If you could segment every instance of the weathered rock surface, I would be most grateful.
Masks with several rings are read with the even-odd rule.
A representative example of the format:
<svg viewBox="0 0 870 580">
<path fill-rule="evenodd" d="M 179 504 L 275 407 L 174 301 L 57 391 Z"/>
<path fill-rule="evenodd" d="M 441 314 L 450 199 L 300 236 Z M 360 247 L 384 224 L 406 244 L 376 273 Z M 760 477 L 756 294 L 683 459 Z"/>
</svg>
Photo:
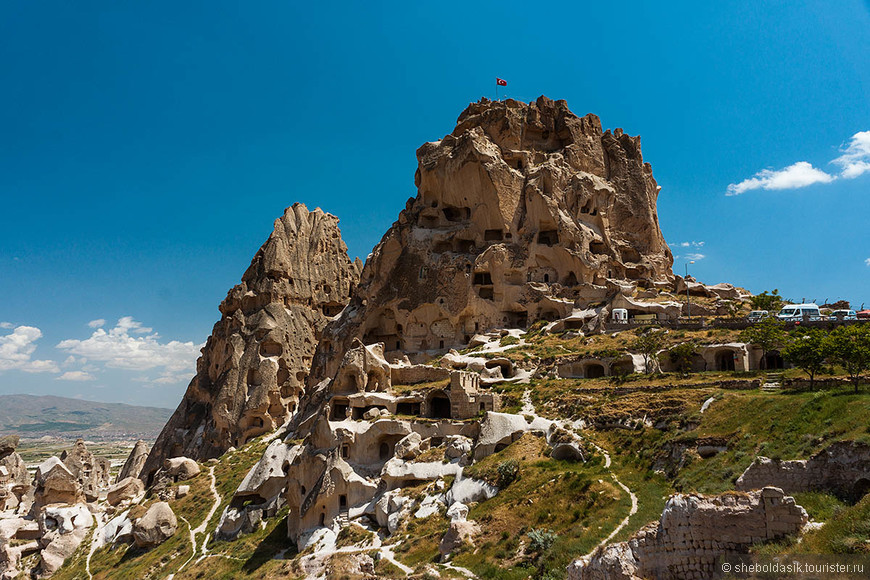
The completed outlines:
<svg viewBox="0 0 870 580">
<path fill-rule="evenodd" d="M 138 548 L 150 549 L 159 545 L 172 536 L 177 531 L 177 518 L 167 502 L 156 502 L 150 506 L 144 515 L 133 522 L 132 529 L 134 543 Z"/>
<path fill-rule="evenodd" d="M 129 477 L 134 477 L 139 478 L 141 472 L 149 453 L 149 449 L 144 440 L 138 440 L 135 444 L 128 457 L 118 474 L 116 479 L 116 483 Z"/>
<path fill-rule="evenodd" d="M 113 485 L 108 489 L 106 499 L 109 505 L 113 506 L 117 506 L 121 503 L 131 501 L 144 491 L 144 485 L 142 481 L 135 477 L 128 477 Z"/>
<path fill-rule="evenodd" d="M 24 497 L 31 489 L 31 477 L 27 470 L 26 465 L 16 450 L 19 442 L 18 435 L 9 435 L 0 438 L 0 510 L 17 508 Z"/>
<path fill-rule="evenodd" d="M 337 218 L 318 209 L 310 212 L 303 204 L 294 204 L 275 222 L 272 234 L 254 257 L 240 284 L 231 289 L 220 307 L 222 318 L 214 327 L 197 365 L 197 372 L 178 408 L 159 436 L 142 470 L 142 476 L 147 482 L 165 458 L 183 455 L 199 460 L 217 457 L 232 446 L 240 446 L 257 436 L 274 430 L 288 420 L 296 410 L 320 333 L 327 320 L 342 310 L 358 280 L 360 265 L 350 261 L 339 231 Z"/>
<path fill-rule="evenodd" d="M 736 482 L 736 488 L 740 490 L 758 489 L 767 486 L 778 486 L 788 493 L 796 493 L 810 491 L 825 491 L 832 492 L 848 500 L 857 501 L 870 491 L 870 445 L 859 442 L 846 441 L 835 443 L 806 460 L 777 461 L 764 457 L 758 457 L 744 472 Z"/>
<path fill-rule="evenodd" d="M 174 457 L 165 459 L 163 463 L 163 468 L 167 476 L 171 478 L 173 482 L 182 481 L 193 478 L 201 472 L 200 468 L 196 461 L 187 457 Z"/>
<path fill-rule="evenodd" d="M 767 487 L 762 490 L 745 493 L 730 492 L 718 496 L 674 495 L 668 500 L 659 522 L 644 527 L 628 541 L 610 545 L 571 564 L 568 568 L 568 580 L 639 580 L 647 578 L 664 578 L 676 580 L 705 580 L 714 576 L 717 559 L 723 555 L 746 554 L 751 545 L 798 533 L 809 518 L 804 509 L 777 488 Z"/>
<path fill-rule="evenodd" d="M 77 479 L 81 485 L 87 501 L 95 501 L 99 496 L 100 490 L 109 486 L 110 463 L 108 459 L 96 456 L 88 450 L 83 439 L 78 439 L 72 448 L 62 452 L 60 459 Z"/>
<path fill-rule="evenodd" d="M 65 560 L 74 553 L 87 535 L 94 520 L 86 505 L 79 504 L 68 507 L 51 505 L 43 508 L 39 515 L 39 525 L 41 536 L 39 542 L 42 549 L 40 553 L 40 561 L 34 574 L 38 578 L 49 577 L 62 566 Z"/>
<path fill-rule="evenodd" d="M 319 380 L 333 376 L 340 360 L 331 354 L 346 352 L 355 337 L 367 344 L 384 342 L 388 361 L 401 352 L 412 354 L 470 344 L 474 335 L 493 328 L 524 327 L 537 320 L 563 318 L 576 308 L 608 299 L 623 278 L 647 285 L 672 283 L 672 255 L 661 234 L 655 209 L 659 188 L 640 152 L 640 139 L 617 131 L 603 131 L 597 116 L 576 117 L 564 102 L 541 98 L 529 104 L 511 100 L 473 103 L 461 114 L 453 132 L 440 140 L 424 144 L 418 151 L 417 198 L 411 199 L 366 262 L 358 289 L 348 308 L 326 330 L 316 355 L 312 376 Z"/>
<path fill-rule="evenodd" d="M 34 479 L 34 500 L 33 509 L 37 510 L 43 506 L 56 503 L 63 504 L 70 504 L 85 503 L 85 497 L 81 483 L 68 467 L 57 457 L 52 456 L 37 467 Z"/>
</svg>

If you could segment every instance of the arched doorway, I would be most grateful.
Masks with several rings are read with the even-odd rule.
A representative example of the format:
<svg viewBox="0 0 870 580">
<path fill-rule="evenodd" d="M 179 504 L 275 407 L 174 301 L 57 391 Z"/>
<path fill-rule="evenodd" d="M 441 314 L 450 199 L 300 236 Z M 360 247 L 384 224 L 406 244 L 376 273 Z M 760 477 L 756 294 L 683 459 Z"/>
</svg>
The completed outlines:
<svg viewBox="0 0 870 580">
<path fill-rule="evenodd" d="M 733 352 L 729 350 L 725 350 L 717 353 L 716 356 L 716 368 L 720 371 L 735 371 L 735 356 Z"/>
<path fill-rule="evenodd" d="M 784 369 L 784 360 L 779 351 L 771 351 L 766 354 L 763 361 L 764 365 L 764 369 L 769 370 Z"/>
<path fill-rule="evenodd" d="M 380 443 L 379 448 L 379 456 L 380 460 L 387 460 L 391 454 L 390 451 L 390 445 L 385 441 Z"/>
<path fill-rule="evenodd" d="M 436 418 L 447 419 L 451 418 L 451 407 L 450 400 L 445 393 L 441 392 L 433 394 L 429 402 L 429 414 L 430 418 Z"/>
<path fill-rule="evenodd" d="M 598 363 L 591 363 L 586 365 L 584 373 L 585 378 L 599 378 L 605 376 L 605 369 L 603 365 Z"/>
</svg>

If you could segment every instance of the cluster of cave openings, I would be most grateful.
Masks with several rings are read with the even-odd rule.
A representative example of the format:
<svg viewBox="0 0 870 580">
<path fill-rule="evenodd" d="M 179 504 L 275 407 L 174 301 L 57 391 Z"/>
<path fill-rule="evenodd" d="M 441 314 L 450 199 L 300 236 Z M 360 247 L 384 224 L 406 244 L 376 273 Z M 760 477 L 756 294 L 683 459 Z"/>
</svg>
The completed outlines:
<svg viewBox="0 0 870 580">
<path fill-rule="evenodd" d="M 557 230 L 543 230 L 538 232 L 538 244 L 549 246 L 553 246 L 559 243 L 559 238 Z"/>
<path fill-rule="evenodd" d="M 598 213 L 594 203 L 592 199 L 590 199 L 581 207 L 580 212 L 582 214 L 588 214 L 594 217 Z"/>
<path fill-rule="evenodd" d="M 506 326 L 506 328 L 516 328 L 525 329 L 528 325 L 528 313 L 525 311 L 511 311 L 503 313 L 503 322 Z"/>
<path fill-rule="evenodd" d="M 429 400 L 429 417 L 437 419 L 451 419 L 451 405 L 449 397 L 442 391 L 434 393 Z"/>
</svg>

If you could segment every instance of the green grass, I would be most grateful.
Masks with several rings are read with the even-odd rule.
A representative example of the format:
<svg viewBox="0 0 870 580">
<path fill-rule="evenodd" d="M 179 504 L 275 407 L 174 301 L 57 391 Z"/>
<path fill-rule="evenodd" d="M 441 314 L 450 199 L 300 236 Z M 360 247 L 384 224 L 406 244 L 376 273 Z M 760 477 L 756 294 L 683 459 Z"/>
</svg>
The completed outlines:
<svg viewBox="0 0 870 580">
<path fill-rule="evenodd" d="M 645 428 L 637 431 L 615 430 L 599 433 L 606 447 L 624 456 L 626 463 L 645 470 L 662 470 L 672 479 L 675 490 L 717 493 L 733 488 L 736 480 L 757 455 L 786 460 L 808 457 L 835 441 L 844 440 L 870 441 L 870 397 L 866 394 L 853 395 L 847 391 L 791 394 L 768 394 L 755 391 L 713 391 L 717 398 L 704 415 L 692 411 L 675 415 L 665 429 Z M 713 440 L 726 446 L 727 450 L 705 460 L 687 451 L 704 439 Z M 689 409 L 700 402 L 695 399 Z"/>
<path fill-rule="evenodd" d="M 476 549 L 461 551 L 453 559 L 456 564 L 469 568 L 482 578 L 525 578 L 532 574 L 563 573 L 565 566 L 578 556 L 590 551 L 629 513 L 630 497 L 615 484 L 602 465 L 602 457 L 596 457 L 584 464 L 554 460 L 548 457 L 546 443 L 540 438 L 528 434 L 505 449 L 468 468 L 468 476 L 493 480 L 497 478 L 498 466 L 510 460 L 519 461 L 519 476 L 492 498 L 471 507 L 469 519 L 479 522 L 482 532 L 475 540 Z M 530 554 L 521 548 L 530 541 L 526 534 L 533 529 L 551 530 L 557 537 L 551 547 L 539 554 Z"/>
</svg>

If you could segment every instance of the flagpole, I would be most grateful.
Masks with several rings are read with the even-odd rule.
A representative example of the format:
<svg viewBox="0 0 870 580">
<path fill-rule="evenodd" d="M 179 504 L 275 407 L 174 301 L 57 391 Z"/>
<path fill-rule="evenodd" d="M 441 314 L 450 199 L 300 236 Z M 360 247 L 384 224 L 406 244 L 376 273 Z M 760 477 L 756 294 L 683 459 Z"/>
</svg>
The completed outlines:
<svg viewBox="0 0 870 580">
<path fill-rule="evenodd" d="M 498 94 L 498 82 L 497 80 L 496 87 L 496 101 L 500 100 L 499 99 Z"/>
</svg>

